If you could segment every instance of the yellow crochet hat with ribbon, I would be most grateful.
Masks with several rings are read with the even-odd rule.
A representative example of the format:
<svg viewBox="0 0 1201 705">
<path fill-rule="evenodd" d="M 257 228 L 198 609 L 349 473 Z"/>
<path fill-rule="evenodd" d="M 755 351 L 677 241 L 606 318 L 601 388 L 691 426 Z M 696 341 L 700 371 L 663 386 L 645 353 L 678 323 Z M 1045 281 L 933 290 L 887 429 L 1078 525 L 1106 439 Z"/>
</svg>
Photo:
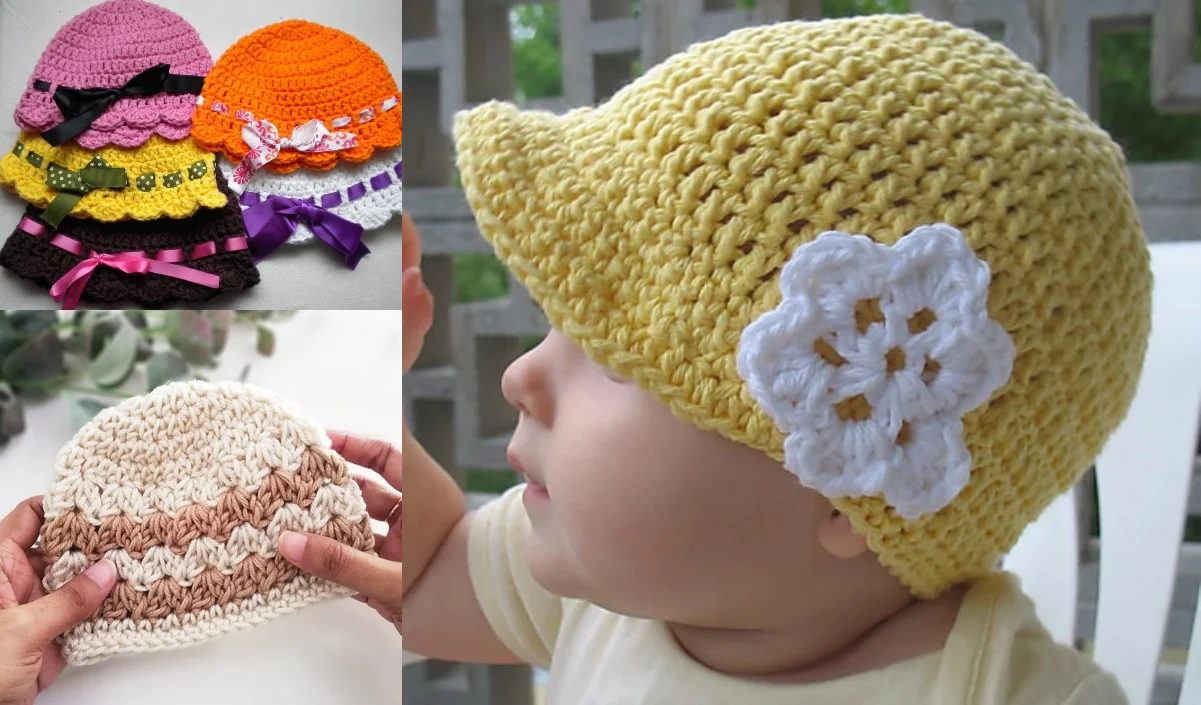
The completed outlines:
<svg viewBox="0 0 1201 705">
<path fill-rule="evenodd" d="M 94 151 L 85 149 L 74 142 L 52 146 L 36 133 L 22 132 L 12 150 L 0 160 L 0 183 L 15 190 L 19 196 L 34 206 L 46 208 L 43 220 L 56 227 L 66 215 L 105 222 L 189 218 L 201 208 L 221 208 L 228 202 L 219 188 L 215 176 L 215 156 L 200 149 L 190 137 L 173 143 L 155 134 L 135 150 L 110 146 Z"/>
<path fill-rule="evenodd" d="M 481 231 L 557 327 L 601 363 L 650 391 L 688 422 L 763 451 L 848 516 L 880 560 L 918 596 L 931 596 L 993 569 L 1027 524 L 1089 467 L 1131 403 L 1144 357 L 1150 318 L 1149 258 L 1120 148 L 1043 75 L 982 34 L 911 14 L 753 26 L 688 49 L 653 68 L 602 105 L 557 115 L 491 102 L 457 117 L 455 135 L 463 185 Z"/>
</svg>

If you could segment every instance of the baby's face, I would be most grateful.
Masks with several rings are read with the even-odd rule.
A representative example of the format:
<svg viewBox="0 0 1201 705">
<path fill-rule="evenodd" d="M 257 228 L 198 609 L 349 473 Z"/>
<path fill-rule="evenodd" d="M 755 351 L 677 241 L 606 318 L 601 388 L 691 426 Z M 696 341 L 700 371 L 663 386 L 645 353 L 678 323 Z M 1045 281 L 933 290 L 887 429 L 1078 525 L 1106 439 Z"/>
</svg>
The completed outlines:
<svg viewBox="0 0 1201 705">
<path fill-rule="evenodd" d="M 540 345 L 515 362 L 503 376 L 503 394 L 522 414 L 510 447 L 510 462 L 529 479 L 524 501 L 533 527 L 527 557 L 535 578 L 546 588 L 563 596 L 582 598 L 623 614 L 708 626 L 743 625 L 803 600 L 807 583 L 836 562 L 816 538 L 835 514 L 825 499 L 802 487 L 780 465 L 759 452 L 679 421 L 668 407 L 630 381 L 622 379 L 592 361 L 564 335 L 553 331 Z"/>
</svg>

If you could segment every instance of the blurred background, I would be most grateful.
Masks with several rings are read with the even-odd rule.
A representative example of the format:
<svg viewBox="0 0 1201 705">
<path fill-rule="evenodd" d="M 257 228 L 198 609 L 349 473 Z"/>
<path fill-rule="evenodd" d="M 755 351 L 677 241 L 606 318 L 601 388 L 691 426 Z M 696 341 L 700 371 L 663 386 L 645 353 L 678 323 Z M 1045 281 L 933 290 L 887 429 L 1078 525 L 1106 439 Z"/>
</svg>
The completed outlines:
<svg viewBox="0 0 1201 705">
<path fill-rule="evenodd" d="M 175 379 L 240 380 L 274 391 L 292 401 L 324 428 L 383 438 L 399 446 L 401 424 L 400 311 L 180 311 L 109 311 L 61 312 L 0 310 L 0 517 L 28 496 L 45 493 L 52 482 L 56 453 L 98 410 Z M 330 703 L 397 703 L 401 686 L 402 641 L 391 624 L 360 603 L 340 598 L 189 649 L 115 658 L 90 667 L 69 670 L 37 699 L 38 705 L 82 705 L 86 704 L 161 705 L 167 692 L 172 705 L 259 705 L 280 702 L 326 705 Z"/>
<path fill-rule="evenodd" d="M 423 236 L 425 278 L 437 298 L 435 324 L 416 369 L 404 379 L 406 414 L 419 438 L 480 504 L 518 481 L 505 464 L 505 446 L 517 417 L 500 396 L 499 377 L 509 362 L 537 342 L 547 329 L 540 313 L 492 255 L 475 228 L 454 171 L 449 129 L 455 112 L 493 98 L 556 111 L 604 100 L 648 67 L 693 42 L 718 36 L 741 26 L 783 20 L 913 11 L 972 27 L 1004 43 L 1042 71 L 1116 138 L 1128 155 L 1141 219 L 1152 242 L 1201 241 L 1201 42 L 1196 37 L 1201 1 L 1185 0 L 562 0 L 558 2 L 518 3 L 489 0 L 404 0 L 404 82 L 406 97 L 406 205 Z M 544 675 L 520 668 L 424 662 L 407 667 L 406 702 L 410 705 L 445 703 L 519 705 L 540 702 Z M 1149 702 L 1177 703 L 1201 578 L 1201 493 L 1189 498 L 1179 563 L 1165 597 L 1168 622 Z M 1096 622 L 1099 559 L 1096 484 L 1090 472 L 1073 504 L 1079 568 L 1069 640 L 1090 649 Z"/>
</svg>

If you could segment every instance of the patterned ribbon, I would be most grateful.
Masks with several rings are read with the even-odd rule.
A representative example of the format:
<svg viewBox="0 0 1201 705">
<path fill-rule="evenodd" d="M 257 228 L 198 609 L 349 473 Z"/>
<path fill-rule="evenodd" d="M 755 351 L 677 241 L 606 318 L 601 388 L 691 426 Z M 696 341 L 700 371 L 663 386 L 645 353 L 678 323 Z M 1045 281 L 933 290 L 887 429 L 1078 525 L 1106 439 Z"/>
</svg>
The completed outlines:
<svg viewBox="0 0 1201 705">
<path fill-rule="evenodd" d="M 250 250 L 257 263 L 283 244 L 295 231 L 301 221 L 305 222 L 316 236 L 340 254 L 349 268 L 355 269 L 359 261 L 371 251 L 360 241 L 364 231 L 363 226 L 305 201 L 272 195 L 257 205 L 246 210 L 243 214 L 250 240 Z"/>
<path fill-rule="evenodd" d="M 81 295 L 96 268 L 102 266 L 108 266 L 123 272 L 137 274 L 157 274 L 183 280 L 210 288 L 216 288 L 221 284 L 219 276 L 176 264 L 184 259 L 183 249 L 160 250 L 152 260 L 142 251 L 108 254 L 91 251 L 90 256 L 63 275 L 51 288 L 49 292 L 56 302 L 63 303 L 63 310 L 73 310 L 78 304 Z M 80 242 L 64 235 L 58 234 L 49 243 L 76 255 L 81 255 L 83 248 Z M 43 237 L 50 232 L 45 225 L 25 216 L 19 226 L 21 230 L 36 237 Z M 216 242 L 210 241 L 196 246 L 191 252 L 191 259 L 195 260 L 217 253 Z M 227 238 L 224 251 L 231 252 L 248 249 L 246 237 Z"/>
<path fill-rule="evenodd" d="M 53 99 L 66 121 L 42 133 L 42 137 L 52 146 L 58 146 L 77 136 L 89 128 L 113 103 L 122 98 L 149 96 L 160 93 L 185 94 L 197 94 L 202 91 L 205 78 L 201 76 L 171 75 L 169 64 L 162 63 L 143 71 L 118 88 L 77 88 L 60 86 L 54 91 Z"/>
<path fill-rule="evenodd" d="M 62 221 L 86 194 L 97 188 L 123 189 L 129 186 L 125 168 L 110 167 L 104 159 L 97 156 L 85 167 L 77 171 L 70 170 L 57 164 L 51 163 L 48 168 L 47 185 L 59 191 L 42 215 L 42 219 L 56 229 Z"/>
<path fill-rule="evenodd" d="M 277 158 L 283 148 L 291 148 L 301 152 L 317 153 L 343 150 L 355 147 L 358 143 L 357 134 L 344 132 L 330 132 L 321 119 L 314 119 L 295 128 L 290 138 L 281 138 L 276 127 L 267 119 L 249 121 L 242 129 L 242 137 L 250 149 L 233 173 L 229 186 L 239 195 L 244 191 L 252 176 L 266 164 Z"/>
</svg>

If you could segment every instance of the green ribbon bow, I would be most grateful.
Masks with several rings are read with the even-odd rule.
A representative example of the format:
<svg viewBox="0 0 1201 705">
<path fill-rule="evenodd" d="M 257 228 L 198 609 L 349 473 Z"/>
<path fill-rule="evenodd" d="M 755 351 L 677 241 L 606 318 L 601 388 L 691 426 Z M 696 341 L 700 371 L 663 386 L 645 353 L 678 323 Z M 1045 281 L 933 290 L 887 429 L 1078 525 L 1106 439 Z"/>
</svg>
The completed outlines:
<svg viewBox="0 0 1201 705">
<path fill-rule="evenodd" d="M 129 185 L 125 169 L 110 167 L 103 158 L 96 156 L 88 165 L 77 171 L 73 171 L 54 163 L 49 164 L 46 184 L 59 191 L 42 215 L 42 219 L 54 228 L 58 227 L 62 221 L 86 194 L 97 188 L 125 189 Z"/>
</svg>

